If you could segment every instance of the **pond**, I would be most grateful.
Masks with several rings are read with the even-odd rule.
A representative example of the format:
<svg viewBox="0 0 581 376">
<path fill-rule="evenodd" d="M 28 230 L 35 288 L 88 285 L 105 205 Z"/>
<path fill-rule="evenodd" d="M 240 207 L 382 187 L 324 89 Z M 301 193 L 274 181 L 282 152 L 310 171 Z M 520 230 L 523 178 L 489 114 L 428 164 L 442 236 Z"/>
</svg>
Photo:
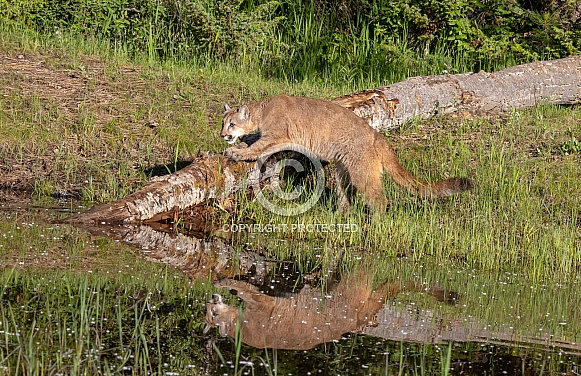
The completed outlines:
<svg viewBox="0 0 581 376">
<path fill-rule="evenodd" d="M 466 270 L 454 265 L 437 264 L 400 257 L 386 260 L 376 253 L 357 250 L 343 253 L 325 248 L 325 244 L 296 243 L 272 233 L 248 234 L 241 238 L 219 236 L 197 231 L 175 231 L 170 225 L 74 227 L 60 221 L 73 213 L 87 209 L 76 203 L 45 202 L 41 204 L 9 199 L 0 206 L 0 275 L 0 374 L 156 374 L 179 375 L 199 374 L 284 375 L 430 375 L 434 374 L 473 375 L 576 375 L 581 373 L 581 299 L 579 280 L 538 280 L 518 273 Z M 319 250 L 313 259 L 300 259 L 302 247 Z M 280 247 L 286 257 L 276 258 L 268 247 Z"/>
</svg>

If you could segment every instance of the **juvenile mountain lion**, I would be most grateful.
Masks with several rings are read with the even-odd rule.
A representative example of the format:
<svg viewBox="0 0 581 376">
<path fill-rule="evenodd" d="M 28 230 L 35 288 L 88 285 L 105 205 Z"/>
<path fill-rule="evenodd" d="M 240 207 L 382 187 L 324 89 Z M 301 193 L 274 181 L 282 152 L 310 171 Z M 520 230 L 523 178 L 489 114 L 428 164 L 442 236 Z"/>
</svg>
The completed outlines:
<svg viewBox="0 0 581 376">
<path fill-rule="evenodd" d="M 267 152 L 272 153 L 279 147 L 291 144 L 299 145 L 309 150 L 322 160 L 336 163 L 337 193 L 340 207 L 343 211 L 350 206 L 347 194 L 350 184 L 361 194 L 369 206 L 378 210 L 385 210 L 387 203 L 382 191 L 382 176 L 384 171 L 399 185 L 422 197 L 444 197 L 470 189 L 472 185 L 471 180 L 464 178 L 452 178 L 437 182 L 431 183 L 418 179 L 400 165 L 394 152 L 385 137 L 368 125 L 366 121 L 347 109 L 329 101 L 279 95 L 233 109 L 226 104 L 221 135 L 229 144 L 234 144 L 239 137 L 258 131 L 261 137 L 248 147 L 230 147 L 226 149 L 225 155 L 237 161 L 254 161 Z"/>
</svg>

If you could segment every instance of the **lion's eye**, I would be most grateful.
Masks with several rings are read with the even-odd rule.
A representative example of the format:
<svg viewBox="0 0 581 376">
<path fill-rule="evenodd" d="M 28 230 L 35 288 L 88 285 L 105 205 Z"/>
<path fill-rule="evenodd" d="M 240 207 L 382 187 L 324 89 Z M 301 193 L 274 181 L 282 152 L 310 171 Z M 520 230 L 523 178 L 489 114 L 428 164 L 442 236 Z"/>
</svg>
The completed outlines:
<svg viewBox="0 0 581 376">
<path fill-rule="evenodd" d="M 229 128 L 233 128 L 235 125 L 235 124 L 231 122 L 230 124 L 229 122 Z"/>
</svg>

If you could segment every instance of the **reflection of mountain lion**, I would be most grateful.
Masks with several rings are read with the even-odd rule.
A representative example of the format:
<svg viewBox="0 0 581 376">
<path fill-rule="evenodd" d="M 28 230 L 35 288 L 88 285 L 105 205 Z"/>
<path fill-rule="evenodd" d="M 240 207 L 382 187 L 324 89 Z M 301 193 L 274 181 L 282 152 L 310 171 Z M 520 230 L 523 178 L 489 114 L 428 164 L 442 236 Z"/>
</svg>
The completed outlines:
<svg viewBox="0 0 581 376">
<path fill-rule="evenodd" d="M 235 338 L 236 326 L 240 319 L 242 323 L 241 332 L 243 342 L 257 348 L 272 348 L 298 350 L 310 349 L 321 343 L 340 339 L 343 334 L 350 332 L 362 332 L 365 327 L 373 323 L 376 314 L 387 298 L 393 297 L 402 291 L 409 290 L 426 292 L 441 301 L 451 302 L 456 298 L 454 293 L 446 294 L 442 288 L 425 289 L 421 286 L 413 284 L 402 286 L 398 283 L 383 284 L 377 291 L 372 291 L 365 282 L 366 278 L 362 273 L 337 282 L 324 297 L 320 290 L 310 289 L 307 285 L 298 293 L 292 294 L 287 298 L 273 297 L 260 293 L 256 287 L 244 282 L 226 279 L 217 282 L 216 286 L 237 290 L 239 296 L 245 303 L 241 319 L 239 309 L 223 303 L 220 295 L 214 294 L 206 306 L 206 332 L 212 327 L 218 327 L 221 335 Z"/>
<path fill-rule="evenodd" d="M 368 204 L 378 209 L 384 209 L 387 203 L 382 191 L 382 176 L 384 171 L 398 184 L 423 197 L 445 197 L 471 188 L 471 180 L 463 178 L 453 178 L 433 183 L 428 183 L 415 177 L 400 165 L 394 152 L 384 136 L 368 126 L 367 122 L 349 110 L 333 102 L 320 100 L 279 95 L 232 110 L 226 103 L 221 136 L 230 144 L 235 143 L 238 138 L 258 130 L 261 137 L 249 147 L 229 147 L 224 154 L 235 160 L 255 160 L 266 153 L 271 153 L 289 144 L 300 145 L 324 160 L 335 163 L 337 170 L 337 195 L 342 209 L 348 208 L 349 202 L 346 193 L 350 183 L 363 196 Z"/>
</svg>

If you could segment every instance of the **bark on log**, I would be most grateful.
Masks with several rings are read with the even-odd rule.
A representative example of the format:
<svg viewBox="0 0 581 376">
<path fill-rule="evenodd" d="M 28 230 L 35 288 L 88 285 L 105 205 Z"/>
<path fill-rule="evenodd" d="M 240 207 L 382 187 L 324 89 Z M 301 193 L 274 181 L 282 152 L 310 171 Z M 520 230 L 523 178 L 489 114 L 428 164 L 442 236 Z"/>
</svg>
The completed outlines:
<svg viewBox="0 0 581 376">
<path fill-rule="evenodd" d="M 392 85 L 348 95 L 335 99 L 335 102 L 353 110 L 357 115 L 366 119 L 372 128 L 385 131 L 396 128 L 415 117 L 425 119 L 434 115 L 463 111 L 473 113 L 492 111 L 505 111 L 515 108 L 531 107 L 542 103 L 563 104 L 574 104 L 581 103 L 581 54 L 558 60 L 536 62 L 508 68 L 492 73 L 483 72 L 435 76 L 413 77 Z"/>
<path fill-rule="evenodd" d="M 253 164 L 241 162 L 235 163 L 223 156 L 205 155 L 196 159 L 188 166 L 169 175 L 154 178 L 142 189 L 115 202 L 95 206 L 89 210 L 72 217 L 68 221 L 75 223 L 130 224 L 159 221 L 172 218 L 178 211 L 211 199 L 222 199 L 241 188 L 245 182 L 244 177 L 251 172 Z"/>
<path fill-rule="evenodd" d="M 562 104 L 572 104 L 581 103 L 581 55 L 558 60 L 538 62 L 512 67 L 493 73 L 484 72 L 436 76 L 414 77 L 392 85 L 339 97 L 334 102 L 352 110 L 358 115 L 366 119 L 371 127 L 383 131 L 395 128 L 415 117 L 424 119 L 434 115 L 456 112 L 469 112 L 504 111 L 514 108 L 528 107 L 543 103 Z M 70 219 L 73 223 L 135 223 L 152 222 L 174 217 L 178 211 L 211 199 L 222 199 L 247 184 L 257 184 L 259 175 L 252 163 L 234 163 L 222 156 L 205 155 L 193 161 L 191 165 L 170 175 L 154 179 L 141 190 L 116 202 L 97 206 Z"/>
<path fill-rule="evenodd" d="M 366 119 L 372 128 L 385 131 L 396 128 L 415 117 L 426 119 L 434 115 L 464 111 L 474 113 L 490 111 L 506 111 L 513 108 L 531 107 L 542 103 L 563 104 L 572 104 L 581 103 L 581 54 L 558 60 L 536 62 L 504 69 L 494 73 L 481 72 L 436 76 L 413 77 L 395 84 L 344 96 L 333 100 L 337 103 L 352 110 L 358 115 Z"/>
</svg>

